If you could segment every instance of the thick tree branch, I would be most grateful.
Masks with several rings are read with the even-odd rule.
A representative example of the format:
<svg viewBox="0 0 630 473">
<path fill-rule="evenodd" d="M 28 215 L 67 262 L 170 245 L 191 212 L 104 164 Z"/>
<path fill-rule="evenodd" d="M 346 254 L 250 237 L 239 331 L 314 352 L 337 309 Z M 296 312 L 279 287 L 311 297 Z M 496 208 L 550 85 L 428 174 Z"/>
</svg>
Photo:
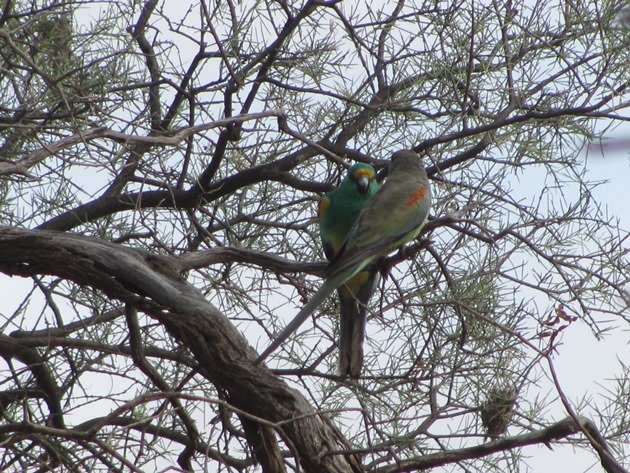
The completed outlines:
<svg viewBox="0 0 630 473">
<path fill-rule="evenodd" d="M 253 365 L 257 354 L 223 314 L 205 300 L 198 290 L 181 279 L 173 278 L 154 270 L 147 260 L 148 254 L 92 238 L 58 232 L 0 227 L 0 270 L 6 274 L 26 276 L 52 274 L 102 291 L 109 296 L 134 305 L 165 325 L 169 332 L 188 347 L 202 367 L 202 373 L 207 379 L 227 392 L 230 403 L 244 411 L 274 423 L 282 423 L 282 430 L 299 454 L 302 466 L 307 473 L 342 472 L 360 471 L 359 465 L 353 457 L 322 454 L 339 449 L 339 433 L 317 413 L 302 395 L 275 376 L 264 366 Z"/>
<path fill-rule="evenodd" d="M 580 432 L 581 428 L 575 422 L 573 418 L 568 417 L 543 429 L 526 434 L 498 439 L 476 446 L 429 454 L 421 457 L 405 460 L 400 460 L 396 464 L 377 469 L 377 473 L 399 473 L 424 470 L 465 460 L 483 457 L 494 453 L 524 446 L 543 443 L 547 444 L 555 440 L 561 439 Z M 588 424 L 592 422 L 585 418 L 580 418 L 581 424 Z"/>
<path fill-rule="evenodd" d="M 19 340 L 0 334 L 0 355 L 8 360 L 14 358 L 26 365 L 33 374 L 37 388 L 41 391 L 50 411 L 51 424 L 57 428 L 64 428 L 65 424 L 61 403 L 62 393 L 45 361 L 35 349 L 22 345 Z"/>
<path fill-rule="evenodd" d="M 148 103 L 150 111 L 151 130 L 159 130 L 161 116 L 160 95 L 159 83 L 161 76 L 161 71 L 154 48 L 147 39 L 145 33 L 151 15 L 158 4 L 158 0 L 147 0 L 143 7 L 139 19 L 133 28 L 129 27 L 129 31 L 143 53 L 147 69 L 151 78 L 151 83 L 149 86 Z"/>
<path fill-rule="evenodd" d="M 323 262 L 315 263 L 300 263 L 274 254 L 253 250 L 231 247 L 218 247 L 207 250 L 202 250 L 190 253 L 183 254 L 177 258 L 177 263 L 181 271 L 200 268 L 216 264 L 221 264 L 237 262 L 263 267 L 271 271 L 287 273 L 305 273 L 317 275 L 321 274 L 327 263 Z"/>
</svg>

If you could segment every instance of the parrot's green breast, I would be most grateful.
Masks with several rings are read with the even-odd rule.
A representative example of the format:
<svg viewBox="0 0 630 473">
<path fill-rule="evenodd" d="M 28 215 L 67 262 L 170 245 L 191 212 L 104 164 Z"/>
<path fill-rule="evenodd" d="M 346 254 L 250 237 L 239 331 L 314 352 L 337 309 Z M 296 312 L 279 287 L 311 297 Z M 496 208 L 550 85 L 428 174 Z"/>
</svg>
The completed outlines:
<svg viewBox="0 0 630 473">
<path fill-rule="evenodd" d="M 365 192 L 361 192 L 355 181 L 356 176 L 366 173 L 370 173 L 372 178 L 374 172 L 371 166 L 358 163 L 353 166 L 338 188 L 324 195 L 319 204 L 319 215 L 320 235 L 326 256 L 330 261 L 342 247 L 346 238 L 358 216 L 372 196 L 377 192 L 379 185 L 375 180 L 371 180 L 370 184 Z"/>
</svg>

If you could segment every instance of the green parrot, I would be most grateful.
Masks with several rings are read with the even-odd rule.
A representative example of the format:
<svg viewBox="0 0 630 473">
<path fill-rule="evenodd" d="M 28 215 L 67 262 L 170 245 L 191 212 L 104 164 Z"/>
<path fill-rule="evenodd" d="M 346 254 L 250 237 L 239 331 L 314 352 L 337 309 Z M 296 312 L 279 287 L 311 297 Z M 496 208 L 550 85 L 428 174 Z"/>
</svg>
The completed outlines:
<svg viewBox="0 0 630 473">
<path fill-rule="evenodd" d="M 427 218 L 431 202 L 431 193 L 426 172 L 417 153 L 410 150 L 399 150 L 392 155 L 387 179 L 385 183 L 363 209 L 338 252 L 333 258 L 324 272 L 325 281 L 314 295 L 254 362 L 258 363 L 262 361 L 291 335 L 317 308 L 324 300 L 343 284 L 379 258 L 386 255 L 400 246 L 414 239 L 420 232 Z"/>
<path fill-rule="evenodd" d="M 319 203 L 318 212 L 321 240 L 327 260 L 333 260 L 343 245 L 352 227 L 364 206 L 378 190 L 379 186 L 375 179 L 375 169 L 368 164 L 356 163 L 350 169 L 338 188 L 324 195 Z M 347 281 L 337 289 L 340 304 L 339 371 L 342 376 L 348 375 L 355 378 L 360 375 L 363 362 L 363 344 L 367 312 L 367 305 L 378 283 L 378 272 L 373 264 L 361 271 Z"/>
</svg>

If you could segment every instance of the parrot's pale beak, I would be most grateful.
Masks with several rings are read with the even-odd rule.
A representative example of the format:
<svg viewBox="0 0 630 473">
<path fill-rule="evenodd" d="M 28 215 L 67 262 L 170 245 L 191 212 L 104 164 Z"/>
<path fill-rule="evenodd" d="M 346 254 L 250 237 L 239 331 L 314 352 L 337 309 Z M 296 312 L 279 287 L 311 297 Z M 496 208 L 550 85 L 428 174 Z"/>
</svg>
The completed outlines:
<svg viewBox="0 0 630 473">
<path fill-rule="evenodd" d="M 366 192 L 369 186 L 369 179 L 367 176 L 363 175 L 358 178 L 357 183 L 359 189 L 362 193 Z"/>
</svg>

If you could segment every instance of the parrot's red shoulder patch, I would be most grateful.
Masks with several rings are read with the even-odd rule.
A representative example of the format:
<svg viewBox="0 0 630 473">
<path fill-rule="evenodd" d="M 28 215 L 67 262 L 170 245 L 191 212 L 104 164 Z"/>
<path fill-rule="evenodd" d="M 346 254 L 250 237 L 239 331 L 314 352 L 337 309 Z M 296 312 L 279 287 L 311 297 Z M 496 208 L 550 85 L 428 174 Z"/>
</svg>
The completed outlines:
<svg viewBox="0 0 630 473">
<path fill-rule="evenodd" d="M 407 198 L 406 205 L 411 206 L 418 204 L 419 202 L 427 197 L 429 192 L 428 187 L 424 185 L 418 189 L 414 192 Z"/>
</svg>

